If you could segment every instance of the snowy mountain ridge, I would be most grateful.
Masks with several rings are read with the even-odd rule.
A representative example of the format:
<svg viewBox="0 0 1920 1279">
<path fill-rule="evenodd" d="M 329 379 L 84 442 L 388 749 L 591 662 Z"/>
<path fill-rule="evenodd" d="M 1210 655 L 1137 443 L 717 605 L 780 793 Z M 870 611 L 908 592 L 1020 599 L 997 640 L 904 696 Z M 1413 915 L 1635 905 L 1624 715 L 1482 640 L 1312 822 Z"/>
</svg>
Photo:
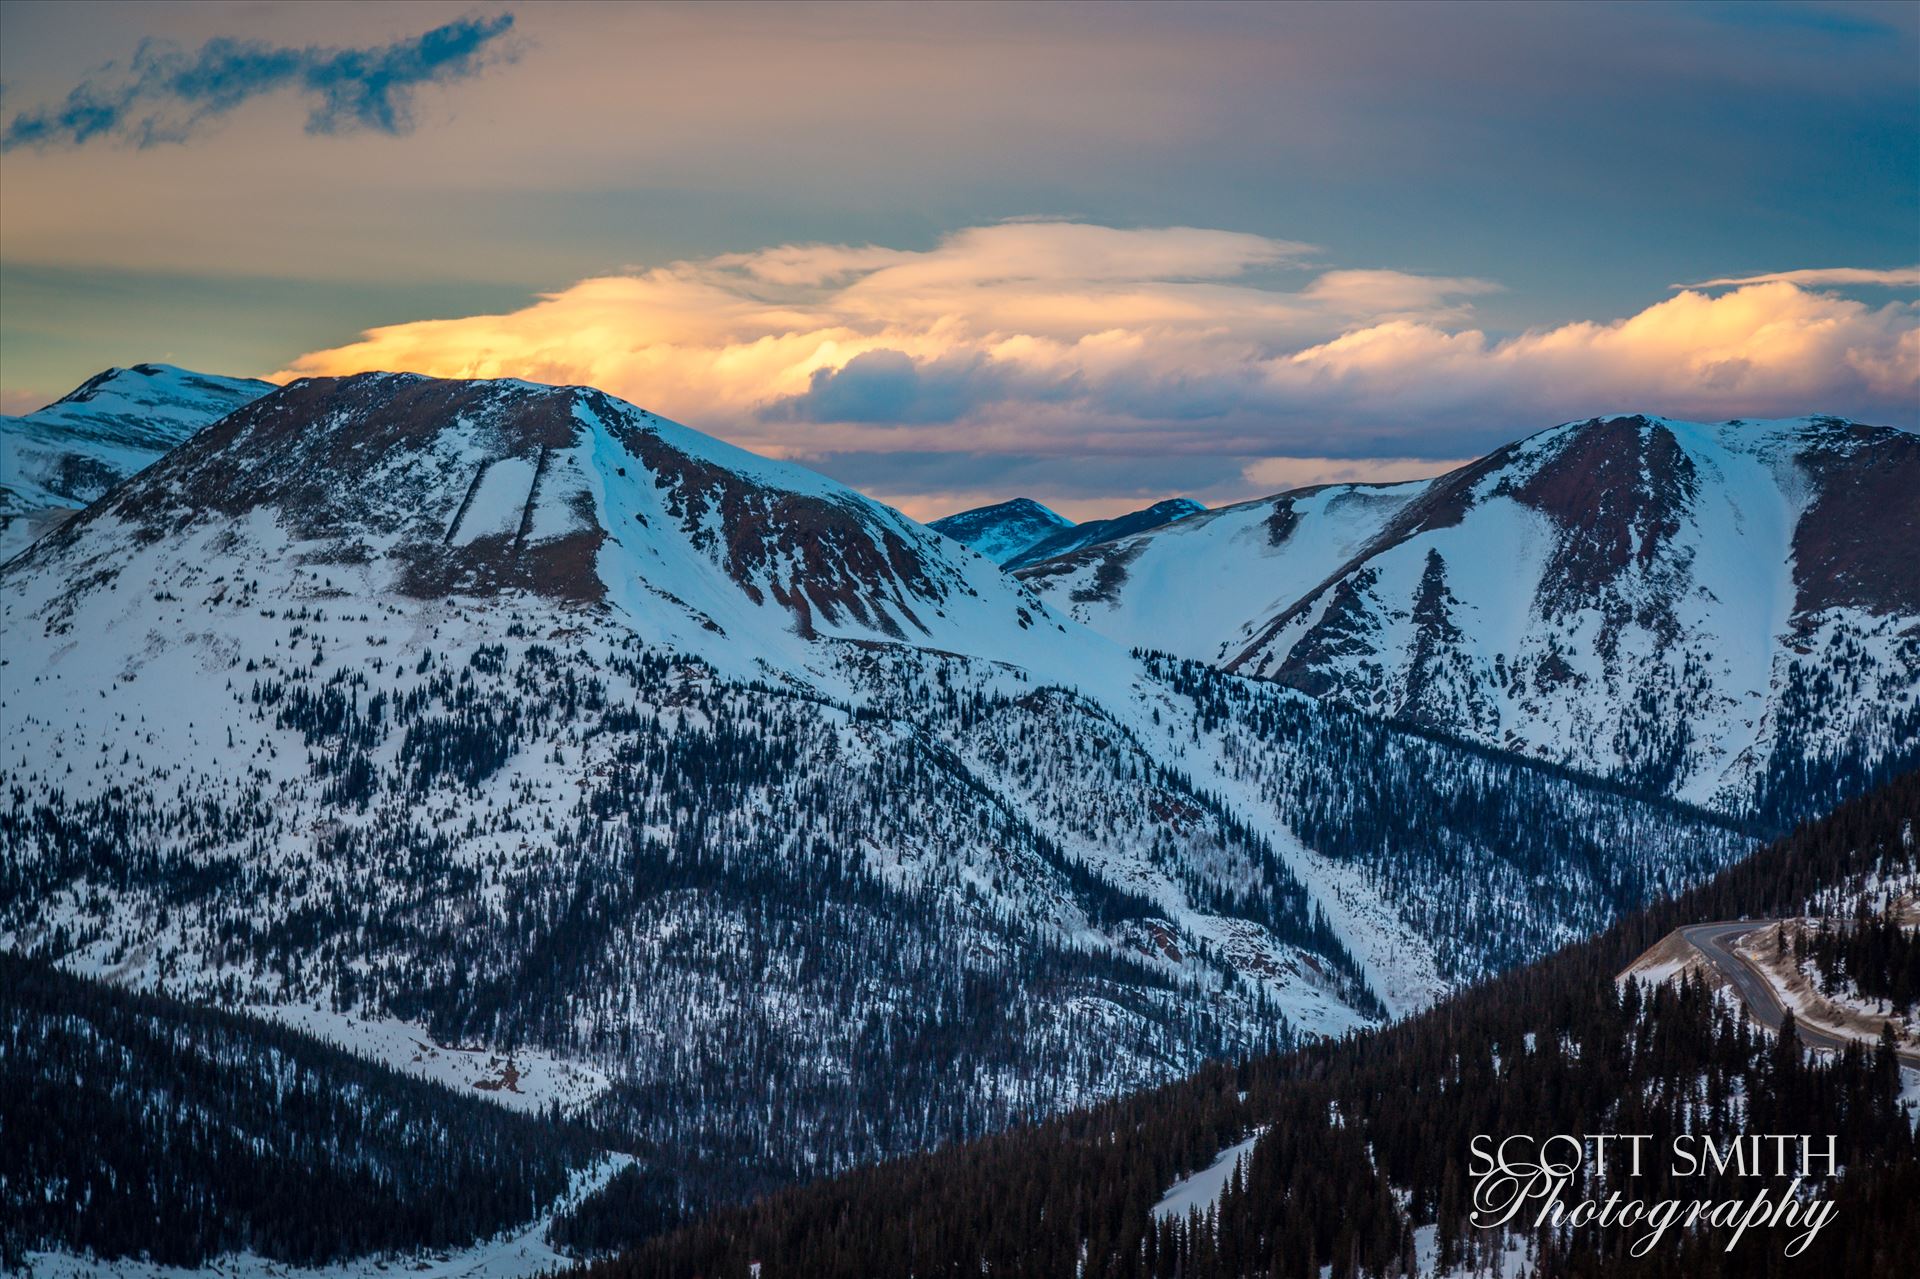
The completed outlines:
<svg viewBox="0 0 1920 1279">
<path fill-rule="evenodd" d="M 1207 507 L 1189 498 L 1171 498 L 1120 516 L 1075 524 L 1033 500 L 1024 497 L 955 514 L 931 522 L 928 526 L 972 548 L 1009 571 L 1160 527 L 1205 511 Z"/>
<path fill-rule="evenodd" d="M 1011 571 L 1027 565 L 1062 556 L 1084 548 L 1110 542 L 1152 529 L 1159 528 L 1204 512 L 1207 508 L 1192 499 L 1182 497 L 1163 500 L 1145 508 L 1109 519 L 1090 521 L 1057 531 L 1023 550 L 1003 563 L 1003 567 Z"/>
<path fill-rule="evenodd" d="M 0 827 L 0 946 L 56 959 L 69 970 L 320 1025 L 303 1007 L 372 1027 L 415 1026 L 467 1053 L 537 1050 L 543 1071 L 588 1082 L 566 1100 L 692 1194 L 737 1193 L 1013 1122 L 1174 1077 L 1208 1058 L 1366 1025 L 1589 932 L 1645 896 L 1693 881 L 1747 845 L 1724 827 L 1509 760 L 1396 731 L 1278 686 L 1132 652 L 1067 618 L 980 556 L 812 471 L 756 457 L 589 388 L 374 375 L 297 381 L 220 419 L 0 568 L 0 712 L 9 726 Z M 413 1053 L 419 1041 L 385 1031 L 353 1036 L 355 1051 Z"/>
<path fill-rule="evenodd" d="M 23 416 L 0 417 L 0 561 L 11 557 L 52 524 L 104 494 L 108 488 L 145 467 L 196 430 L 273 389 L 271 383 L 196 373 L 160 363 L 104 370 L 56 402 Z"/>
<path fill-rule="evenodd" d="M 1004 564 L 1055 533 L 1075 527 L 1073 522 L 1037 502 L 1024 497 L 984 507 L 976 508 L 931 521 L 928 526 L 973 549 L 996 564 Z"/>
<path fill-rule="evenodd" d="M 1370 711 L 1735 812 L 1757 811 L 1778 822 L 1829 804 L 1877 768 L 1915 755 L 1920 729 L 1920 439 L 1905 431 L 1820 417 L 1710 425 L 1639 415 L 1561 424 L 1430 482 L 1312 488 L 1236 506 L 1021 571 L 1060 609 L 1126 643 L 1151 645 Z"/>
</svg>

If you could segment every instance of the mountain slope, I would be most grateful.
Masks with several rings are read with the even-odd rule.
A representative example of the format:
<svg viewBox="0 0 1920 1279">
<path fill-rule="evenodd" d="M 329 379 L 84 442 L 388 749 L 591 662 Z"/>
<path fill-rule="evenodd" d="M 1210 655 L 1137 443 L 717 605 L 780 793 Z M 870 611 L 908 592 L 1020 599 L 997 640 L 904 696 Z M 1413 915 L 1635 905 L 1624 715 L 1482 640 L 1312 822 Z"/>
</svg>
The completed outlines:
<svg viewBox="0 0 1920 1279">
<path fill-rule="evenodd" d="M 1126 642 L 1152 644 L 1377 713 L 1781 824 L 1835 800 L 1920 750 L 1920 507 L 1920 436 L 1828 418 L 1708 425 L 1623 416 L 1557 426 L 1432 482 L 1387 487 L 1335 486 L 1255 502 L 1023 572 L 1059 607 Z"/>
<path fill-rule="evenodd" d="M 1053 534 L 1074 527 L 1072 522 L 1031 499 L 1017 498 L 1009 501 L 962 512 L 930 522 L 929 527 L 973 549 L 997 564 L 1003 564 Z"/>
<path fill-rule="evenodd" d="M 818 1183 L 717 1215 L 582 1271 L 606 1279 L 745 1273 L 757 1262 L 768 1275 L 969 1274 L 1056 1276 L 1416 1275 L 1454 1279 L 1490 1274 L 1686 1276 L 1903 1275 L 1920 1240 L 1920 1150 L 1914 1131 L 1916 1095 L 1891 1051 L 1817 1056 L 1758 1031 L 1703 983 L 1647 988 L 1614 975 L 1672 928 L 1707 920 L 1799 915 L 1920 879 L 1920 773 L 1910 773 L 1761 851 L 1692 892 L 1622 920 L 1610 930 L 1385 1030 L 1237 1065 L 1211 1066 L 1185 1081 L 1017 1132 Z M 1593 1202 L 1569 1224 L 1534 1230 L 1537 1201 L 1505 1228 L 1476 1229 L 1469 1216 L 1477 1206 L 1505 1207 L 1496 1182 L 1478 1199 L 1476 1136 L 1511 1137 L 1530 1154 L 1551 1134 L 1649 1134 L 1639 1175 L 1620 1142 L 1602 1169 L 1590 1149 L 1562 1205 Z M 1798 1230 L 1742 1214 L 1762 1191 L 1776 1205 L 1788 1180 L 1668 1158 L 1677 1137 L 1696 1154 L 1705 1135 L 1723 1152 L 1759 1133 L 1833 1134 L 1842 1166 L 1809 1168 L 1803 1197 L 1835 1209 L 1803 1256 L 1781 1257 Z M 1208 1216 L 1183 1219 L 1158 1211 L 1228 1151 L 1246 1159 L 1211 1195 Z M 1617 1191 L 1621 1202 L 1681 1201 L 1679 1217 L 1636 1257 L 1631 1246 L 1654 1231 L 1644 1217 L 1596 1211 Z M 617 1231 L 618 1208 L 610 1199 L 582 1207 L 606 1238 Z M 1694 1224 L 1684 1214 L 1696 1199 L 1731 1206 Z"/>
<path fill-rule="evenodd" d="M 269 383 L 196 373 L 157 363 L 103 371 L 55 403 L 24 416 L 0 418 L 0 561 L 12 556 L 68 511 L 83 507 L 202 427 L 274 389 Z"/>
<path fill-rule="evenodd" d="M 188 1267 L 247 1248 L 270 1260 L 312 1265 L 377 1251 L 458 1247 L 522 1222 L 559 1198 L 597 1155 L 585 1132 L 516 1115 L 478 1099 L 394 1074 L 284 1029 L 227 1012 L 114 989 L 0 952 L 0 1235 L 0 1249 L 57 1248 L 106 1260 L 128 1256 Z"/>
<path fill-rule="evenodd" d="M 1393 485 L 1336 485 L 1311 488 L 1201 513 L 1145 533 L 1102 543 L 1022 568 L 1019 574 L 1054 606 L 1128 646 L 1150 648 L 1221 666 L 1237 655 L 1239 639 L 1300 598 L 1378 537 L 1391 518 L 1426 489 L 1423 483 Z"/>
<path fill-rule="evenodd" d="M 1202 504 L 1187 498 L 1172 498 L 1112 519 L 1091 521 L 1060 530 L 1040 540 L 1003 562 L 1002 566 L 1010 570 L 1052 559 L 1091 546 L 1127 537 L 1189 518 L 1206 510 Z"/>
<path fill-rule="evenodd" d="M 439 1041 L 479 1049 L 537 1048 L 559 1070 L 608 1079 L 581 1111 L 664 1175 L 664 1211 L 980 1132 L 1175 1076 L 1210 1058 L 1342 1031 L 1424 1005 L 1454 984 L 1533 956 L 1737 855 L 1746 841 L 1697 814 L 1592 788 L 1549 769 L 1394 730 L 1281 688 L 1139 656 L 1051 612 L 1027 587 L 942 537 L 810 471 L 756 457 L 586 388 L 375 375 L 299 381 L 225 417 L 0 569 L 0 696 L 9 784 L 0 816 L 0 945 L 126 983 L 293 1011 L 311 1004 L 425 1026 Z"/>
</svg>

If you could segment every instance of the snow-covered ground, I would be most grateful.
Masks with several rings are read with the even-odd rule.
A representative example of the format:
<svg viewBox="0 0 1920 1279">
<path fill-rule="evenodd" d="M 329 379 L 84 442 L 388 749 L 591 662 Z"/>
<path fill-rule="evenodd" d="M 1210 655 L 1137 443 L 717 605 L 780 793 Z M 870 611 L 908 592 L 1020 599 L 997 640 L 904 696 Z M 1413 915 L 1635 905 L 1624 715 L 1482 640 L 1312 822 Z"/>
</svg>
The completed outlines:
<svg viewBox="0 0 1920 1279">
<path fill-rule="evenodd" d="M 1309 810 L 1361 790 L 1346 779 L 1385 771 L 1371 749 L 1338 764 L 1314 755 L 1324 724 L 1285 746 L 1232 717 L 1201 716 L 1197 691 L 1049 606 L 983 558 L 812 471 L 756 457 L 590 391 L 374 375 L 343 388 L 297 387 L 189 443 L 88 511 L 74 532 L 5 567 L 0 704 L 21 789 L 140 813 L 139 854 L 229 876 L 190 899 L 153 887 L 51 872 L 30 909 L 0 920 L 0 947 L 54 952 L 70 970 L 199 999 L 229 999 L 396 1068 L 527 1109 L 581 1106 L 621 1073 L 684 1104 L 650 1108 L 647 1123 L 766 1125 L 751 1085 L 698 1092 L 704 1071 L 736 1068 L 740 1050 L 777 1054 L 839 1084 L 839 1046 L 866 1024 L 887 1026 L 925 992 L 899 975 L 929 936 L 997 975 L 1016 946 L 1102 962 L 1151 999 L 1217 1016 L 1205 1052 L 1283 1031 L 1337 1035 L 1372 1020 L 1343 959 L 1282 940 L 1333 931 L 1392 1015 L 1423 1008 L 1449 987 L 1404 885 L 1482 885 L 1504 848 L 1463 841 L 1474 861 L 1429 856 L 1430 827 L 1405 840 L 1396 892 L 1370 876 L 1362 851 L 1310 849 L 1294 829 Z M 1066 995 L 1007 979 L 995 998 L 1032 1011 L 998 1059 L 954 1091 L 1020 1115 L 1156 1082 L 1195 1064 L 1186 1022 L 1079 985 Z M 471 981 L 571 1004 L 537 1033 L 556 1056 L 435 1043 L 414 1024 L 333 1014 L 394 975 L 455 1014 Z M 823 908 L 773 932 L 764 906 L 826 846 L 899 893 L 891 918 L 914 921 L 870 955 L 849 916 L 846 968 L 816 973 L 815 928 L 845 922 Z M 689 786 L 662 762 L 711 754 L 739 777 L 703 790 L 705 854 L 768 876 L 729 896 L 724 877 L 626 900 L 637 865 L 673 869 Z M 498 745 L 502 756 L 469 780 L 419 755 L 473 706 L 509 715 L 517 729 L 458 738 L 467 756 Z M 1435 767 L 1395 791 L 1401 811 L 1445 813 L 1449 777 L 1510 768 L 1421 741 Z M 326 962 L 269 967 L 232 939 L 270 931 L 294 915 L 315 919 Z M 1332 716 L 1298 692 L 1208 675 L 1315 718 Z M 1525 840 L 1583 801 L 1531 799 Z M 608 916 L 582 939 L 558 931 L 568 902 Z M 555 936 L 580 949 L 580 969 L 520 967 L 529 951 L 550 966 Z M 1510 887 L 1468 893 L 1485 918 L 1512 918 Z M 313 401 L 300 430 L 277 428 L 279 405 L 304 393 Z M 350 763 L 371 777 L 359 805 L 338 797 Z M 782 1141 L 821 1141 L 800 1116 Z M 449 936 L 485 941 L 457 960 Z M 1461 579 L 1476 608 L 1499 602 Z"/>
<path fill-rule="evenodd" d="M 1195 515 L 1110 544 L 1072 566 L 1051 566 L 1027 577 L 1055 607 L 1123 643 L 1208 662 L 1229 660 L 1261 625 L 1325 579 L 1381 532 L 1387 521 L 1426 488 L 1425 482 L 1399 485 L 1337 485 L 1307 493 L 1258 500 Z M 1292 520 L 1289 533 L 1277 540 L 1271 531 L 1277 503 L 1286 505 L 1280 521 Z"/>
<path fill-rule="evenodd" d="M 1725 984 L 1717 969 L 1685 936 L 1682 930 L 1676 929 L 1630 963 L 1616 978 L 1616 985 L 1634 979 L 1646 985 L 1659 985 L 1678 980 L 1704 970 L 1710 983 Z"/>
<path fill-rule="evenodd" d="M 450 1046 L 438 1044 L 423 1028 L 397 1019 L 360 1017 L 297 1004 L 293 1005 L 255 1005 L 246 1010 L 254 1015 L 273 1020 L 406 1074 L 435 1081 L 522 1112 L 540 1113 L 557 1103 L 564 1111 L 577 1111 L 609 1087 L 607 1075 L 592 1067 L 524 1047 L 507 1054 L 484 1046 Z"/>
<path fill-rule="evenodd" d="M 1264 1127 L 1247 1138 L 1227 1148 L 1209 1166 L 1174 1184 L 1152 1210 L 1154 1220 L 1159 1221 L 1171 1218 L 1183 1220 L 1195 1212 L 1203 1214 L 1217 1204 L 1235 1169 L 1251 1152 L 1265 1131 Z"/>
<path fill-rule="evenodd" d="M 1920 1034 L 1906 1015 L 1889 1011 L 1884 1002 L 1860 997 L 1847 982 L 1845 988 L 1821 987 L 1812 963 L 1797 968 L 1791 956 L 1779 954 L 1779 935 L 1783 928 L 1790 933 L 1812 931 L 1818 920 L 1794 920 L 1758 929 L 1737 941 L 1733 950 L 1763 976 L 1778 999 L 1800 1024 L 1840 1038 L 1857 1040 L 1871 1047 L 1879 1043 L 1883 1025 L 1891 1023 L 1903 1047 L 1920 1051 Z"/>
<path fill-rule="evenodd" d="M 1477 1279 L 1497 1275 L 1505 1279 L 1525 1279 L 1534 1274 L 1535 1268 L 1529 1245 L 1525 1239 L 1508 1239 L 1497 1255 L 1476 1266 L 1458 1265 L 1442 1270 L 1438 1267 L 1439 1247 L 1437 1225 L 1417 1227 L 1414 1233 L 1416 1273 L 1413 1279 Z M 1323 1276 L 1331 1267 L 1323 1267 Z"/>
</svg>

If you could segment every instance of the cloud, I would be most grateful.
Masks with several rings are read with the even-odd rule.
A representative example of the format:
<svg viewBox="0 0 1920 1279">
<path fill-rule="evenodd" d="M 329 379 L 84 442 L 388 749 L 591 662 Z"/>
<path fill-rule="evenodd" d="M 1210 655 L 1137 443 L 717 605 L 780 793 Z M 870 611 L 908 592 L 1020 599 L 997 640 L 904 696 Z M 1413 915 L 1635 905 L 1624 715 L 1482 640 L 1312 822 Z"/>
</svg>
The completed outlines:
<svg viewBox="0 0 1920 1279">
<path fill-rule="evenodd" d="M 465 18 L 387 45 L 361 49 L 279 47 L 227 38 L 210 39 L 194 54 L 154 40 L 141 42 L 124 77 L 83 80 L 60 103 L 16 112 L 0 131 L 0 149 L 78 147 L 98 138 L 115 138 L 145 148 L 166 142 L 179 142 L 253 98 L 292 88 L 313 99 L 306 126 L 310 134 L 330 134 L 362 130 L 398 135 L 411 131 L 413 92 L 419 85 L 448 83 L 472 76 L 500 54 L 500 40 L 514 25 L 511 13 L 489 19 Z"/>
<path fill-rule="evenodd" d="M 279 377 L 386 369 L 594 384 L 765 453 L 806 459 L 920 510 L 925 494 L 997 491 L 1073 500 L 1084 510 L 1100 499 L 1070 476 L 1090 475 L 1118 510 L 1185 474 L 1208 485 L 1182 488 L 1215 503 L 1301 483 L 1430 474 L 1538 427 L 1622 408 L 1713 419 L 1831 412 L 1911 426 L 1920 397 L 1920 308 L 1909 298 L 1872 305 L 1777 277 L 1712 293 L 1690 288 L 1621 319 L 1576 321 L 1498 337 L 1472 325 L 1471 299 L 1499 286 L 1481 279 L 1308 266 L 1309 245 L 1201 228 L 1132 229 L 1031 222 L 968 228 L 925 250 L 795 244 L 581 281 L 511 313 L 399 324 L 294 360 Z"/>
<path fill-rule="evenodd" d="M 1344 314 L 1378 317 L 1384 314 L 1429 313 L 1447 303 L 1447 299 L 1496 292 L 1502 287 L 1491 281 L 1468 277 L 1430 277 L 1392 270 L 1332 270 L 1320 275 L 1305 291 L 1305 296 Z"/>
<path fill-rule="evenodd" d="M 1242 470 L 1246 480 L 1261 492 L 1278 492 L 1311 486 L 1346 483 L 1394 483 L 1431 478 L 1466 464 L 1471 458 L 1442 459 L 1420 458 L 1343 458 L 1279 456 L 1257 459 Z"/>
<path fill-rule="evenodd" d="M 470 376 L 506 374 L 602 385 L 721 430 L 749 422 L 823 422 L 837 396 L 850 423 L 885 425 L 873 409 L 882 393 L 904 398 L 913 383 L 918 422 L 952 417 L 941 406 L 961 395 L 974 406 L 1010 396 L 1037 403 L 1062 403 L 1064 386 L 1119 385 L 1150 338 L 1166 351 L 1195 346 L 1218 349 L 1224 336 L 1265 345 L 1311 337 L 1338 326 L 1321 303 L 1243 280 L 1251 270 L 1298 261 L 1309 246 L 1251 235 L 1190 228 L 1126 230 L 1059 223 L 1015 223 L 961 230 L 925 252 L 810 244 L 728 255 L 582 281 L 512 314 L 417 322 L 370 330 L 359 343 L 300 357 L 285 375 L 387 366 Z M 883 357 L 848 368 L 869 352 Z"/>
<path fill-rule="evenodd" d="M 1920 287 L 1920 266 L 1891 269 L 1833 268 L 1804 269 L 1739 277 L 1725 277 L 1707 280 L 1691 285 L 1671 285 L 1671 289 L 1696 289 L 1778 282 L 1784 282 L 1808 288 L 1858 286 Z"/>
<path fill-rule="evenodd" d="M 1906 301 L 1876 307 L 1778 281 L 1748 285 L 1719 296 L 1689 290 L 1614 323 L 1577 322 L 1493 342 L 1477 330 L 1451 331 L 1426 323 L 1396 321 L 1361 329 L 1299 352 L 1268 370 L 1274 398 L 1342 406 L 1351 412 L 1424 414 L 1440 422 L 1464 406 L 1568 419 L 1622 406 L 1700 417 L 1758 417 L 1832 411 L 1911 425 L 1920 396 L 1920 307 Z"/>
<path fill-rule="evenodd" d="M 996 361 L 979 352 L 922 360 L 895 349 L 863 351 L 838 368 L 814 368 L 805 393 L 783 398 L 761 409 L 762 418 L 769 421 L 918 425 L 952 423 L 993 404 L 1016 401 L 1026 404 L 1070 398 L 1076 378 L 1070 373 L 1026 375 L 1015 361 Z"/>
<path fill-rule="evenodd" d="M 914 255 L 909 252 L 870 245 L 861 247 L 821 244 L 786 245 L 752 252 L 719 255 L 709 260 L 709 265 L 718 269 L 736 269 L 756 279 L 777 285 L 819 285 L 910 261 Z"/>
<path fill-rule="evenodd" d="M 0 391 L 0 415 L 13 416 L 25 415 L 45 406 L 59 398 L 58 393 L 50 394 L 41 391 L 9 388 Z"/>
</svg>

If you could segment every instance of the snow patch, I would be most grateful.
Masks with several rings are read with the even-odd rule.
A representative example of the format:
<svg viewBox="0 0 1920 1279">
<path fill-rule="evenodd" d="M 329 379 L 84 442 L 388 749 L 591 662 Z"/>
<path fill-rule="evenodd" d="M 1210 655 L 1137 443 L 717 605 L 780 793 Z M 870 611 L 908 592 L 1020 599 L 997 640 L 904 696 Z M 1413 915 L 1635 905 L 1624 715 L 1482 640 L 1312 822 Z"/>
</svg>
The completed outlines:
<svg viewBox="0 0 1920 1279">
<path fill-rule="evenodd" d="M 568 1113 L 580 1110 L 611 1086 L 607 1075 L 592 1067 L 524 1047 L 508 1053 L 482 1046 L 466 1047 L 441 1045 L 422 1027 L 397 1019 L 360 1017 L 303 1005 L 253 1005 L 246 1012 L 279 1023 L 400 1072 L 437 1082 L 524 1113 L 543 1113 L 555 1104 Z"/>
<path fill-rule="evenodd" d="M 1153 1219 L 1157 1222 L 1169 1219 L 1184 1220 L 1192 1213 L 1204 1214 L 1211 1208 L 1216 1207 L 1236 1168 L 1251 1155 L 1252 1150 L 1266 1130 L 1263 1126 L 1251 1136 L 1227 1148 L 1206 1168 L 1174 1184 L 1152 1210 Z"/>
</svg>

